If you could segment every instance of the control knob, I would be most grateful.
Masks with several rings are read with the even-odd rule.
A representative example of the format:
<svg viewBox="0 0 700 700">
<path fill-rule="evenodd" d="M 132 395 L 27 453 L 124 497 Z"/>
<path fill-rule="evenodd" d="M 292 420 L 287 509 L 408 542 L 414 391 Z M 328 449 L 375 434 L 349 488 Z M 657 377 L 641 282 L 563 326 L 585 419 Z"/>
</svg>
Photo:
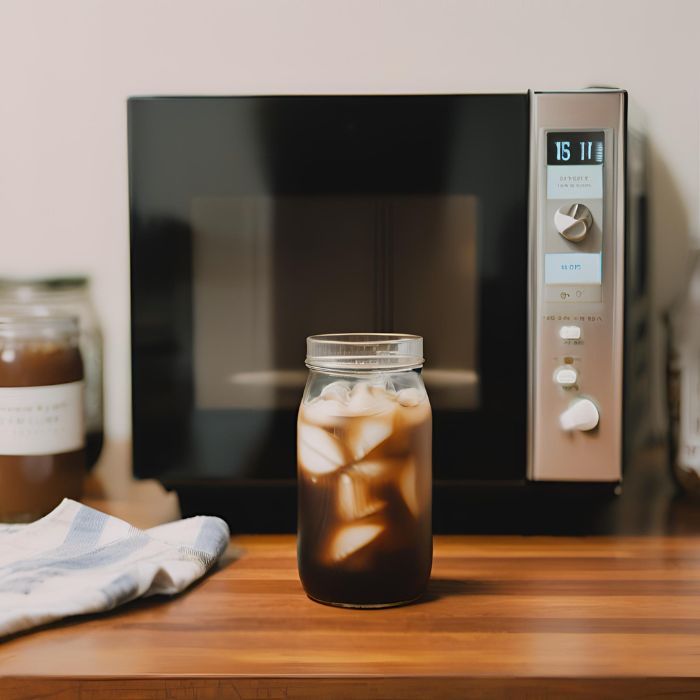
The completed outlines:
<svg viewBox="0 0 700 700">
<path fill-rule="evenodd" d="M 593 429 L 599 424 L 599 413 L 598 409 L 592 400 L 585 398 L 579 398 L 572 402 L 569 406 L 560 416 L 560 425 L 563 430 L 570 431 L 576 430 L 583 431 L 588 431 Z"/>
<path fill-rule="evenodd" d="M 576 243 L 580 243 L 585 238 L 592 226 L 593 222 L 593 218 L 591 212 L 585 205 L 579 203 L 575 203 L 570 205 L 564 205 L 557 210 L 554 217 L 554 222 L 557 230 L 561 236 L 570 241 Z"/>
</svg>

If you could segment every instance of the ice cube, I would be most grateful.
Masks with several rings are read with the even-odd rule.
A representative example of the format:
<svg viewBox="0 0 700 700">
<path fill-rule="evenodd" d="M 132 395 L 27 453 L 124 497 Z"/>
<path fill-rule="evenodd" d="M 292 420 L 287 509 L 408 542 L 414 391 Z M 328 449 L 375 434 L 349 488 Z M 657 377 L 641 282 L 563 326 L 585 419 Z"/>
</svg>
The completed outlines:
<svg viewBox="0 0 700 700">
<path fill-rule="evenodd" d="M 359 382 L 353 388 L 350 394 L 350 399 L 347 406 L 354 415 L 364 415 L 378 411 L 378 399 L 372 391 L 368 382 Z"/>
<path fill-rule="evenodd" d="M 329 474 L 348 463 L 342 444 L 332 435 L 319 427 L 300 422 L 298 428 L 298 458 L 300 466 L 309 472 L 315 475 Z"/>
<path fill-rule="evenodd" d="M 355 462 L 361 460 L 374 449 L 380 445 L 391 436 L 394 428 L 394 411 L 392 410 L 374 415 L 354 418 L 348 427 L 345 442 Z"/>
<path fill-rule="evenodd" d="M 341 516 L 347 520 L 358 520 L 378 512 L 385 504 L 384 502 L 372 497 L 372 482 L 371 475 L 352 466 L 338 478 L 338 506 Z"/>
<path fill-rule="evenodd" d="M 350 401 L 350 386 L 348 382 L 342 381 L 335 381 L 323 388 L 320 395 L 322 399 L 335 401 L 345 405 Z"/>
<path fill-rule="evenodd" d="M 350 414 L 345 404 L 333 399 L 324 400 L 318 398 L 302 406 L 301 413 L 301 419 L 311 423 L 326 428 L 339 427 L 343 425 L 345 418 Z"/>
<path fill-rule="evenodd" d="M 401 470 L 398 482 L 399 491 L 403 500 L 410 511 L 416 518 L 421 514 L 421 507 L 418 495 L 418 490 L 416 466 L 413 459 L 409 459 Z"/>
<path fill-rule="evenodd" d="M 423 400 L 423 393 L 413 387 L 400 390 L 397 394 L 397 399 L 400 405 L 406 407 L 415 407 Z"/>
<path fill-rule="evenodd" d="M 354 472 L 359 472 L 364 478 L 376 480 L 380 478 L 385 479 L 390 475 L 394 464 L 394 460 L 365 460 L 352 465 L 351 470 Z"/>
<path fill-rule="evenodd" d="M 374 397 L 384 401 L 388 399 L 393 401 L 396 397 L 396 388 L 393 380 L 391 376 L 386 377 L 380 377 L 372 381 L 369 385 L 369 391 Z"/>
<path fill-rule="evenodd" d="M 388 390 L 384 382 L 378 384 L 366 382 L 359 382 L 352 388 L 348 404 L 348 408 L 352 415 L 371 415 L 393 409 L 395 405 L 395 396 L 393 392 Z"/>
<path fill-rule="evenodd" d="M 346 559 L 372 542 L 382 531 L 383 527 L 378 524 L 353 524 L 344 527 L 337 532 L 331 541 L 329 555 L 332 560 L 338 562 Z"/>
<path fill-rule="evenodd" d="M 398 435 L 403 433 L 407 436 L 422 425 L 429 425 L 431 422 L 431 407 L 426 395 L 423 393 L 418 403 L 413 405 L 409 405 L 415 397 L 412 397 L 410 393 L 404 400 L 407 405 L 401 405 L 401 399 L 398 399 L 396 415 L 395 430 Z"/>
</svg>

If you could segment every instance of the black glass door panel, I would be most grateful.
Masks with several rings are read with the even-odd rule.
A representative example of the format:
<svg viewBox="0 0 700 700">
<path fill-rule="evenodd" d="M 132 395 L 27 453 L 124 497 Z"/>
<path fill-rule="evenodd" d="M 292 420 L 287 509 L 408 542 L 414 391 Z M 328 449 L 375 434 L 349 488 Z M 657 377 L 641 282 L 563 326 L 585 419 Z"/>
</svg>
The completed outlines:
<svg viewBox="0 0 700 700">
<path fill-rule="evenodd" d="M 526 400 L 527 96 L 484 96 L 195 98 L 136 98 L 129 101 L 132 283 L 132 356 L 135 472 L 175 482 L 210 478 L 242 482 L 295 479 L 295 413 L 303 389 L 305 337 L 311 333 L 354 331 L 414 332 L 425 336 L 425 378 L 434 410 L 434 469 L 436 480 L 510 480 L 524 477 Z"/>
</svg>

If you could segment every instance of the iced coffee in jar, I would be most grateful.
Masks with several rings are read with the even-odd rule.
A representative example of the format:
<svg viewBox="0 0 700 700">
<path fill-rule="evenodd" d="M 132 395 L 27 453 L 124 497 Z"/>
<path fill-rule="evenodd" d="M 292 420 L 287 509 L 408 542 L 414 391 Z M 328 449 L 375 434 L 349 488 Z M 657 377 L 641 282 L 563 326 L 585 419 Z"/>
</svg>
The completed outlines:
<svg viewBox="0 0 700 700">
<path fill-rule="evenodd" d="M 85 439 L 83 405 L 83 366 L 78 345 L 78 321 L 72 316 L 4 316 L 0 314 L 0 522 L 29 522 L 47 514 L 65 497 L 77 499 L 81 496 L 85 467 Z"/>
<path fill-rule="evenodd" d="M 421 376 L 423 344 L 420 336 L 392 334 L 334 334 L 308 337 L 306 362 L 309 374 L 298 418 L 297 444 L 299 501 L 298 526 L 298 561 L 300 577 L 307 595 L 320 602 L 341 606 L 367 608 L 401 605 L 421 597 L 429 579 L 432 561 L 431 500 L 432 476 L 431 454 L 432 426 L 431 408 Z"/>
</svg>

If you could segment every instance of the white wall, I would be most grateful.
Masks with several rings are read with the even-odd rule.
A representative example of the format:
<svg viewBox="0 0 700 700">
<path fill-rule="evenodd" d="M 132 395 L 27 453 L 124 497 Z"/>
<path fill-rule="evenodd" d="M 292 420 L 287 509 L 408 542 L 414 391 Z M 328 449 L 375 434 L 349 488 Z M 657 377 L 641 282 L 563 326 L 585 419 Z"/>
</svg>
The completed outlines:
<svg viewBox="0 0 700 700">
<path fill-rule="evenodd" d="M 278 0 L 0 0 L 0 275 L 88 271 L 94 275 L 96 300 L 107 336 L 107 424 L 112 438 L 129 434 L 128 233 L 125 98 L 134 94 L 215 94 L 238 93 L 522 91 L 531 88 L 566 88 L 597 84 L 626 87 L 646 113 L 652 143 L 652 220 L 655 238 L 653 265 L 657 308 L 669 303 L 684 267 L 683 237 L 698 236 L 698 71 L 700 64 L 700 4 L 690 0 L 423 0 Z"/>
</svg>

